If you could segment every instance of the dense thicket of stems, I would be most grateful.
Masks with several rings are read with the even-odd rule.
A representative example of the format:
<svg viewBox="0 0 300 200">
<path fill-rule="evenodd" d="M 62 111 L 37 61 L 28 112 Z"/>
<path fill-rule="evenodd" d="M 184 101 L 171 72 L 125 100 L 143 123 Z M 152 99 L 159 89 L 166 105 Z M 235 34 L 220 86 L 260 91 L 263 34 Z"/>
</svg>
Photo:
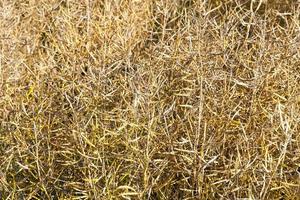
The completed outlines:
<svg viewBox="0 0 300 200">
<path fill-rule="evenodd" d="M 0 5 L 0 39 L 1 43 L 0 64 L 0 198 L 7 199 L 208 199 L 234 199 L 238 198 L 261 199 L 297 198 L 300 193 L 300 34 L 300 6 L 297 0 L 233 0 L 223 1 L 201 0 L 18 0 L 1 0 Z"/>
</svg>

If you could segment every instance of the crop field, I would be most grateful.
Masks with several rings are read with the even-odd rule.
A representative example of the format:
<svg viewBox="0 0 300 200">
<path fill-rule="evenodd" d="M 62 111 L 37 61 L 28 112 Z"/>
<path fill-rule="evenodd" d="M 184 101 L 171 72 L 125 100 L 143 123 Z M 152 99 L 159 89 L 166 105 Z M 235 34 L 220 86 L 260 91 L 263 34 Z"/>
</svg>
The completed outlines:
<svg viewBox="0 0 300 200">
<path fill-rule="evenodd" d="M 0 0 L 0 199 L 24 200 L 39 199 L 151 200 L 234 199 L 262 200 L 275 199 L 300 199 L 300 1 L 293 0 Z"/>
</svg>

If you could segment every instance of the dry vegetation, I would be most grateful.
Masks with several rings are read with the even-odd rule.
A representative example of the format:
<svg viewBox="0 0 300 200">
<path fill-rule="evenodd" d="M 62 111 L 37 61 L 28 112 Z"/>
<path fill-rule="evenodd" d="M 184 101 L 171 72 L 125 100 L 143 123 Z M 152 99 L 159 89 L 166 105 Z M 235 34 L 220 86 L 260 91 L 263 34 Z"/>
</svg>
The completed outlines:
<svg viewBox="0 0 300 200">
<path fill-rule="evenodd" d="M 226 1 L 190 0 L 1 0 L 0 5 L 1 50 L 0 81 L 0 198 L 5 199 L 232 199 L 240 198 L 261 199 L 300 199 L 300 4 L 294 0 L 261 1 L 233 0 Z"/>
</svg>

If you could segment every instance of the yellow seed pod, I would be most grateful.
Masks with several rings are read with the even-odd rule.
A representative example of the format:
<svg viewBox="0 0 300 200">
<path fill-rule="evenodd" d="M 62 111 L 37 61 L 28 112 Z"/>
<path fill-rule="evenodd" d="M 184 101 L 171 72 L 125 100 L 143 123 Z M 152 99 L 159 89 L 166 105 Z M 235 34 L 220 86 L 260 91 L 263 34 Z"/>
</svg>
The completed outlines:
<svg viewBox="0 0 300 200">
<path fill-rule="evenodd" d="M 28 90 L 26 96 L 29 97 L 33 94 L 34 90 L 34 86 L 32 85 L 31 85 Z"/>
</svg>

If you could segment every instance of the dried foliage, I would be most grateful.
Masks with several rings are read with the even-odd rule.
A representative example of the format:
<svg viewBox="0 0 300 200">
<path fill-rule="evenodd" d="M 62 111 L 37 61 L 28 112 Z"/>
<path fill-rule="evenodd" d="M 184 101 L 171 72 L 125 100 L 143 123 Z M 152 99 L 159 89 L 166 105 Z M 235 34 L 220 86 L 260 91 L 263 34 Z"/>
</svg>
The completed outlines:
<svg viewBox="0 0 300 200">
<path fill-rule="evenodd" d="M 0 88 L 0 198 L 5 199 L 232 199 L 240 198 L 259 199 L 299 199 L 300 187 L 300 16 L 300 1 L 290 0 L 263 1 L 237 0 L 220 1 L 198 0 L 18 0 L 1 0 L 0 5 L 0 30 L 1 45 Z"/>
</svg>

